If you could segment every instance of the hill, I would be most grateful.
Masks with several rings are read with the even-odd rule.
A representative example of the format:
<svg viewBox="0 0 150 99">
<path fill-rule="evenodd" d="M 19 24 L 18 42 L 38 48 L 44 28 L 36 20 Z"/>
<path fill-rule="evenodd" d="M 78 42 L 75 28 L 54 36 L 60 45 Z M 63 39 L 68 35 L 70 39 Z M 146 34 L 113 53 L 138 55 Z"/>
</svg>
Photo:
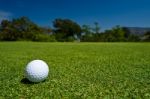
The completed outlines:
<svg viewBox="0 0 150 99">
<path fill-rule="evenodd" d="M 131 34 L 142 36 L 147 32 L 150 31 L 150 27 L 124 27 L 128 29 Z"/>
</svg>

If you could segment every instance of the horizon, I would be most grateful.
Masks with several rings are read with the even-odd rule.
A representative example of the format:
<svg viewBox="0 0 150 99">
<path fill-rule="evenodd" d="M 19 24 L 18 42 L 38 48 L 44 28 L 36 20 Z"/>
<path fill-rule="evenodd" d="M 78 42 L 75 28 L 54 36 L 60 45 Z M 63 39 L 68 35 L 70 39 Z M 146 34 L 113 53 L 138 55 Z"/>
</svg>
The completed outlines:
<svg viewBox="0 0 150 99">
<path fill-rule="evenodd" d="M 70 19 L 76 22 L 82 26 L 84 24 L 92 26 L 94 25 L 94 22 L 98 22 L 101 28 L 101 32 L 102 31 L 106 29 L 109 29 L 117 25 L 128 27 L 150 27 L 150 10 L 149 12 L 150 6 L 149 8 L 150 1 L 148 0 L 135 0 L 131 1 L 129 0 L 123 1 L 117 0 L 113 1 L 105 0 L 87 0 L 89 1 L 81 0 L 83 1 L 77 0 L 76 1 L 70 0 L 60 0 L 62 1 L 56 0 L 41 0 L 37 1 L 31 0 L 33 1 L 27 0 L 16 0 L 12 1 L 6 0 L 1 0 L 0 7 L 0 21 L 4 19 L 8 19 L 17 18 L 22 16 L 26 16 L 27 17 L 37 24 L 41 26 L 47 26 L 52 27 L 52 22 L 57 18 Z"/>
</svg>

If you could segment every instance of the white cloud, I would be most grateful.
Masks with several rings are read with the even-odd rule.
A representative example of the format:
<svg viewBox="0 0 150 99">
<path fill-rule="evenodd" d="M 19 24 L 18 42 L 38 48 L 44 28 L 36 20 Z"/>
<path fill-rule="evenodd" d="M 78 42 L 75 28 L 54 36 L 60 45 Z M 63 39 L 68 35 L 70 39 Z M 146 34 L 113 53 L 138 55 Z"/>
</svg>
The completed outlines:
<svg viewBox="0 0 150 99">
<path fill-rule="evenodd" d="M 12 17 L 12 13 L 4 11 L 1 11 L 0 9 L 0 22 L 5 19 L 10 19 Z"/>
</svg>

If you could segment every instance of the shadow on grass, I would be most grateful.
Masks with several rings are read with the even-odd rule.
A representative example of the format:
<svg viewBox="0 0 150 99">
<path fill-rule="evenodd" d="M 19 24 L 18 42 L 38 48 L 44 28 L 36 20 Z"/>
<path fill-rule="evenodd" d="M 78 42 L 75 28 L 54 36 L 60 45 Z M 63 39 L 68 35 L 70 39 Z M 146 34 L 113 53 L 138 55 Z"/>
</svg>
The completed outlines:
<svg viewBox="0 0 150 99">
<path fill-rule="evenodd" d="M 30 85 L 34 84 L 38 84 L 33 82 L 32 82 L 27 79 L 28 78 L 23 78 L 20 82 L 23 84 L 32 84 Z"/>
<path fill-rule="evenodd" d="M 29 85 L 38 84 L 38 82 L 32 82 L 27 79 L 28 78 L 23 78 L 20 82 L 23 84 Z M 44 81 L 46 80 L 42 81 L 42 82 L 46 82 Z"/>
</svg>

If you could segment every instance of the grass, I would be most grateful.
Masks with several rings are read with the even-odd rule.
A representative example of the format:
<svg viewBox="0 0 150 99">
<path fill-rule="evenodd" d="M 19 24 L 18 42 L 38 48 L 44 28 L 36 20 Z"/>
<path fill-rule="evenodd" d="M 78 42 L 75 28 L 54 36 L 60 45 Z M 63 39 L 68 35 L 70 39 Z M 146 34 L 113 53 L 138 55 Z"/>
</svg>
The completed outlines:
<svg viewBox="0 0 150 99">
<path fill-rule="evenodd" d="M 0 45 L 0 98 L 19 98 L 24 99 L 32 97 L 38 99 L 48 98 L 55 99 L 63 98 L 78 99 L 88 99 L 103 98 L 108 99 L 112 98 L 116 99 L 127 98 L 137 98 L 150 99 L 150 43 L 46 43 L 24 42 L 1 42 Z M 43 82 L 37 84 L 28 82 L 24 77 L 24 68 L 28 62 L 35 59 L 41 59 L 47 62 L 49 66 L 50 70 L 49 77 Z"/>
</svg>

